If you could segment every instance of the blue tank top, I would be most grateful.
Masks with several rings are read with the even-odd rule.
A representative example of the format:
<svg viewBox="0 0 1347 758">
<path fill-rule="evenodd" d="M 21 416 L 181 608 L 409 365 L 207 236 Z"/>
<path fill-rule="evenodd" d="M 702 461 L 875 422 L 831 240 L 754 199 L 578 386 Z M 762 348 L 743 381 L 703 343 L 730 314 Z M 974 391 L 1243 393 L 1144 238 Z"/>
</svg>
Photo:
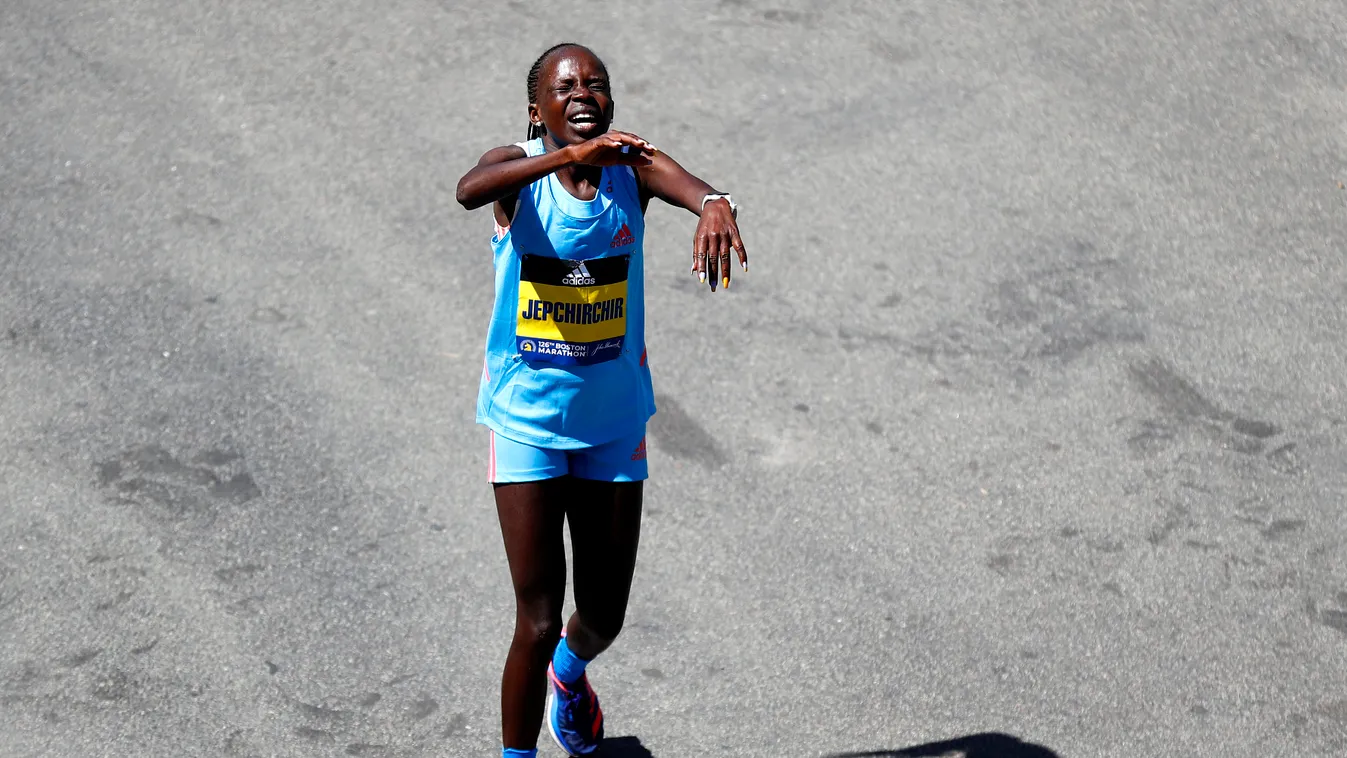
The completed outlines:
<svg viewBox="0 0 1347 758">
<path fill-rule="evenodd" d="M 655 410 L 651 378 L 645 355 L 643 238 L 644 226 L 636 177 L 629 167 L 604 167 L 598 191 L 591 202 L 572 197 L 553 173 L 522 189 L 510 228 L 494 235 L 495 301 L 486 344 L 486 357 L 477 406 L 477 422 L 512 440 L 540 447 L 570 449 L 595 446 L 640 432 Z M 544 154 L 542 139 L 518 144 L 530 157 Z"/>
</svg>

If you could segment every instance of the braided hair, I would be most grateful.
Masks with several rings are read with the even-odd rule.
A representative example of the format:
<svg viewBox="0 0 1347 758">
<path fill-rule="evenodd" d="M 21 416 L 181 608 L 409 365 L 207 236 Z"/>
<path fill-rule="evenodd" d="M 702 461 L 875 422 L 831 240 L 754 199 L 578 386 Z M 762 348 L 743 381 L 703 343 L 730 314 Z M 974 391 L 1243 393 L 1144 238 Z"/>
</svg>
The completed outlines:
<svg viewBox="0 0 1347 758">
<path fill-rule="evenodd" d="M 537 100 L 538 81 L 544 64 L 553 53 L 565 48 L 579 48 L 594 55 L 592 51 L 580 44 L 571 42 L 564 42 L 553 46 L 544 51 L 536 60 L 528 72 L 526 84 L 529 104 L 535 104 Z M 542 123 L 534 124 L 530 122 L 527 132 L 527 140 L 531 141 L 546 134 L 546 127 Z"/>
</svg>

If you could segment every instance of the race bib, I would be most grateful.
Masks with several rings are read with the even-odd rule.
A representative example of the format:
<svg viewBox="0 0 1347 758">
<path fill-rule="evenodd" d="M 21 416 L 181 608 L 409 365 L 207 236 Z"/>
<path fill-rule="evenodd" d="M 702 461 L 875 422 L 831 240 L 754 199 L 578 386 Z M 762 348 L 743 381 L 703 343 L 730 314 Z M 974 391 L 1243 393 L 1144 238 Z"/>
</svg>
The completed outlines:
<svg viewBox="0 0 1347 758">
<path fill-rule="evenodd" d="M 579 261 L 524 254 L 521 259 L 516 337 L 518 353 L 526 360 L 565 365 L 587 365 L 611 360 L 621 355 L 626 333 L 629 256 L 615 256 Z"/>
</svg>

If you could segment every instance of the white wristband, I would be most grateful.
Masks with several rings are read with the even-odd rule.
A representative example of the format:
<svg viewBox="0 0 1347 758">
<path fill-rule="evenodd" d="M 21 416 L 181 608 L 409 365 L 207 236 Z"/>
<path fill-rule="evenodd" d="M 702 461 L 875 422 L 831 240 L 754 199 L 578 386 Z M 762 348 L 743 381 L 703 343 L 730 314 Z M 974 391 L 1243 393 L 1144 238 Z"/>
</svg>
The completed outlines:
<svg viewBox="0 0 1347 758">
<path fill-rule="evenodd" d="M 731 195 L 727 193 L 712 193 L 706 195 L 703 199 L 701 205 L 701 210 L 704 210 L 706 204 L 714 200 L 721 199 L 725 199 L 730 205 L 733 217 L 737 218 L 737 213 L 738 207 L 733 200 Z"/>
</svg>

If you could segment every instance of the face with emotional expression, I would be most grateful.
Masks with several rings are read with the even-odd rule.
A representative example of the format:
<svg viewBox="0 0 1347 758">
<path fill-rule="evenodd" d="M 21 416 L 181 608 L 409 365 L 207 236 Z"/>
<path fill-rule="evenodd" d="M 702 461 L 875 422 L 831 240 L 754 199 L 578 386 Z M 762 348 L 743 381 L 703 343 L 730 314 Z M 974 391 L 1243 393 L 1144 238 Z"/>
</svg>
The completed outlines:
<svg viewBox="0 0 1347 758">
<path fill-rule="evenodd" d="M 606 133 L 610 128 L 614 108 L 607 69 L 601 60 L 585 47 L 569 46 L 554 51 L 543 63 L 539 75 L 535 102 L 529 104 L 529 120 L 535 125 L 540 124 L 546 128 L 546 137 L 558 147 L 580 143 Z"/>
</svg>

